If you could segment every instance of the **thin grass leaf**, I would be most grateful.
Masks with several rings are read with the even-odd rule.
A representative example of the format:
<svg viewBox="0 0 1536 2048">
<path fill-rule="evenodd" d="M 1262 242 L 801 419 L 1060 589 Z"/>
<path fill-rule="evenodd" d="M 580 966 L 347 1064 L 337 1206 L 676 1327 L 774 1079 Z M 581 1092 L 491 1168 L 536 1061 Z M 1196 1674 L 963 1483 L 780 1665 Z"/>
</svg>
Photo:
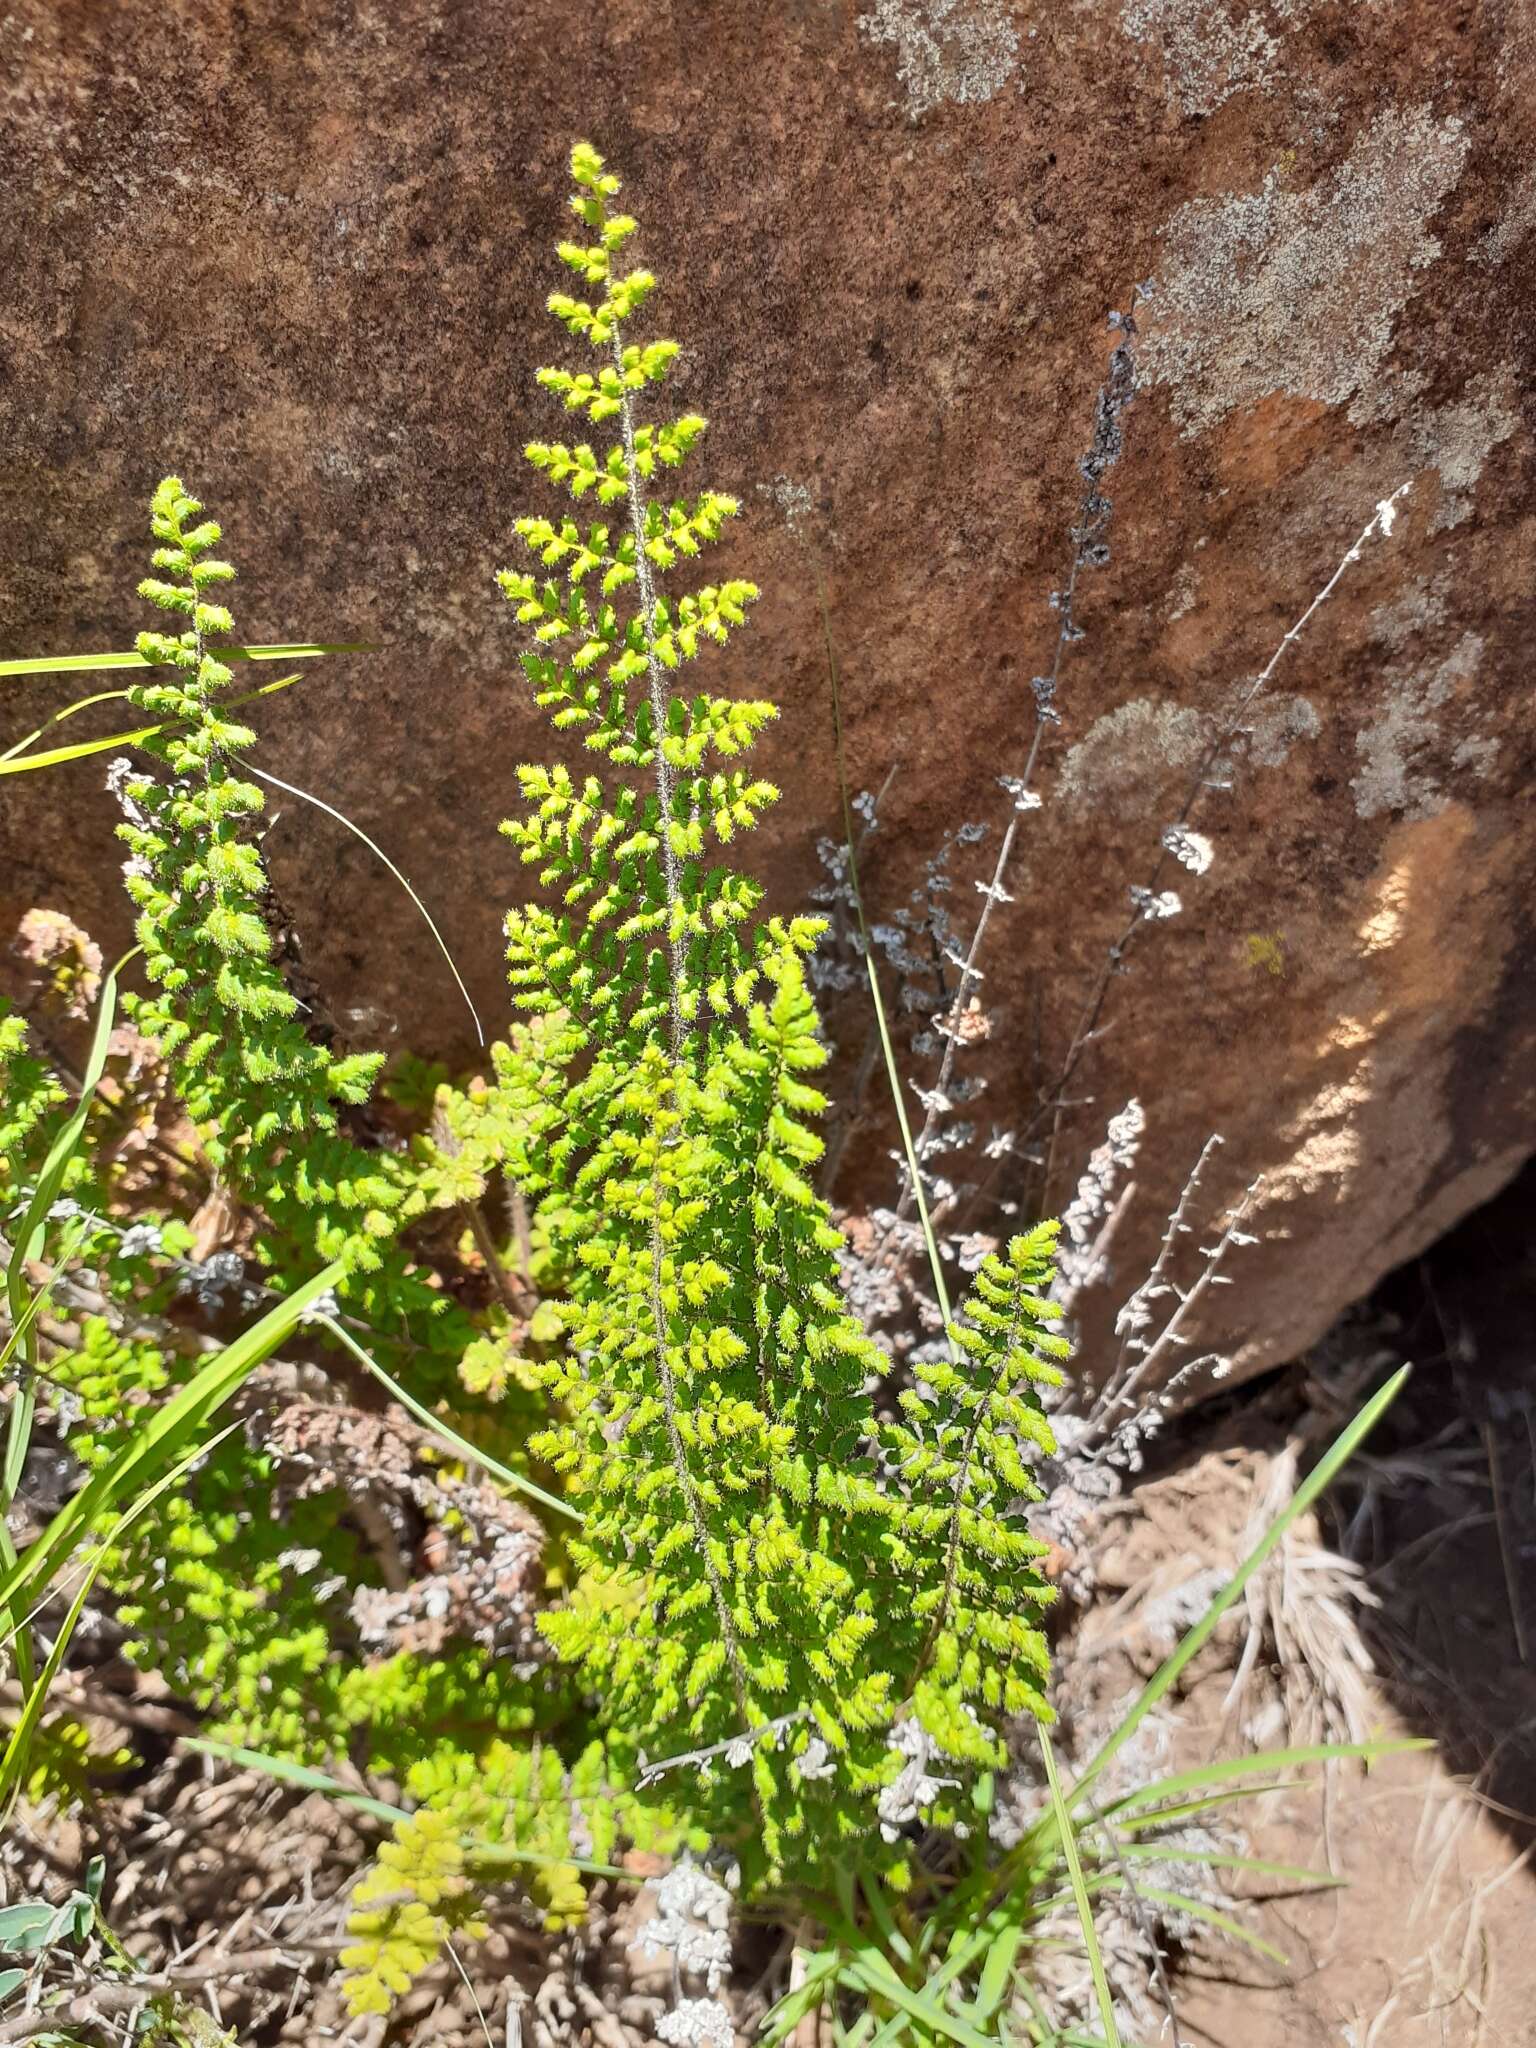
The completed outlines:
<svg viewBox="0 0 1536 2048">
<path fill-rule="evenodd" d="M 1299 1516 L 1306 1511 L 1380 1419 L 1408 1377 L 1412 1367 L 1405 1365 L 1367 1402 L 1308 1475 L 1235 1574 L 1147 1684 L 1132 1707 L 1067 1794 L 1069 1811 L 1077 1807 L 1114 1757 L 1213 1634 L 1220 1621 Z"/>
<path fill-rule="evenodd" d="M 396 1400 L 436 1437 L 460 1455 L 482 1468 L 503 1485 L 528 1495 L 549 1510 L 582 1524 L 586 1518 L 579 1510 L 493 1458 L 487 1451 L 470 1443 L 441 1418 L 418 1401 L 365 1350 L 338 1321 L 328 1316 L 317 1319 L 362 1364 Z"/>
<path fill-rule="evenodd" d="M 106 1466 L 101 1467 L 59 1512 L 22 1559 L 11 1563 L 0 1574 L 0 1605 L 31 1607 L 46 1590 L 59 1568 L 98 1517 L 119 1499 L 147 1482 L 233 1395 L 246 1378 L 294 1329 L 306 1308 L 344 1279 L 344 1265 L 334 1261 L 277 1303 L 257 1323 L 217 1354 L 149 1420 Z"/>
<path fill-rule="evenodd" d="M 1434 1747 L 1430 1738 L 1393 1737 L 1358 1743 L 1323 1743 L 1280 1749 L 1249 1756 L 1223 1758 L 1170 1775 L 1150 1785 L 1138 1787 L 1103 1807 L 1105 1818 L 1115 1818 L 1163 1798 L 1271 1771 L 1287 1770 L 1297 1765 L 1355 1759 L 1370 1761 L 1395 1753 Z"/>
<path fill-rule="evenodd" d="M 1056 1815 L 1059 1837 L 1072 1888 L 1107 2048 L 1120 2048 L 1111 1995 L 1079 1855 L 1072 1816 L 1065 1802 L 1049 1731 L 1042 1724 L 1039 1735 L 1052 1809 Z"/>
<path fill-rule="evenodd" d="M 821 2000 L 829 1983 L 838 1977 L 843 1966 L 843 1959 L 837 1950 L 823 1950 L 811 1959 L 801 1984 L 783 1995 L 763 2018 L 762 2039 L 766 2048 L 772 2048 L 792 2034 L 799 2023 Z"/>
<path fill-rule="evenodd" d="M 871 1915 L 885 1942 L 887 1951 L 893 1954 L 902 1962 L 910 1966 L 913 1960 L 913 1954 L 910 1944 L 897 1926 L 879 1880 L 866 1872 L 860 1872 L 860 1887 L 869 1906 Z"/>
<path fill-rule="evenodd" d="M 243 765 L 248 772 L 282 790 L 311 804 L 340 823 L 357 837 L 385 866 L 407 894 L 426 924 L 449 969 L 473 1021 L 479 1047 L 485 1047 L 484 1031 L 477 1011 L 451 953 L 439 929 L 416 890 L 398 867 L 367 833 L 343 812 L 313 794 L 246 760 Z"/>
<path fill-rule="evenodd" d="M 0 1570 L 8 1579 L 18 1566 L 18 1555 L 7 1523 L 30 1448 L 36 1405 L 37 1340 L 34 1302 L 27 1278 L 27 1265 L 41 1255 L 48 1217 L 82 1136 L 94 1096 L 104 1070 L 116 1009 L 118 975 L 140 949 L 136 946 L 107 972 L 100 987 L 95 1025 L 83 1073 L 80 1099 L 49 1148 L 30 1199 L 17 1228 L 4 1280 L 9 1319 L 20 1340 L 21 1376 L 10 1403 L 3 1462 L 0 1466 Z M 10 1621 L 19 1680 L 25 1689 L 34 1685 L 36 1667 L 30 1637 L 22 1616 L 31 1602 L 4 1598 L 0 1602 Z"/>
<path fill-rule="evenodd" d="M 409 1810 L 356 1791 L 322 1771 L 252 1749 L 201 1738 L 183 1737 L 183 1746 L 297 1786 L 319 1792 L 391 1823 L 409 1818 Z M 633 1875 L 612 1864 L 518 1848 L 514 1845 L 481 1843 L 470 1840 L 463 1845 L 467 1866 L 482 1874 L 506 1865 L 577 1869 L 588 1874 L 622 1879 Z"/>
<path fill-rule="evenodd" d="M 245 1747 L 200 1737 L 182 1737 L 181 1747 L 248 1769 L 260 1771 L 274 1778 L 306 1790 L 317 1791 L 390 1823 L 409 1818 L 409 1810 L 353 1789 L 323 1771 Z"/>
<path fill-rule="evenodd" d="M 25 658 L 0 661 L 0 679 L 43 674 L 68 673 L 160 667 L 135 650 L 92 654 Z M 244 645 L 219 645 L 218 652 L 220 660 L 254 662 L 318 658 L 326 655 L 376 651 L 372 643 L 275 643 Z"/>
<path fill-rule="evenodd" d="M 950 1931 L 947 1957 L 927 1979 L 927 1989 L 932 1996 L 943 1992 L 972 1968 L 1015 1928 L 1023 1930 L 1025 1923 L 1019 1916 L 1014 1901 L 1009 1900 L 994 1909 L 978 1922 L 969 1920 Z M 870 2048 L 893 2048 L 906 2022 L 894 2020 L 886 2023 Z M 925 1953 L 939 1924 L 938 1915 L 931 1915 L 923 1930 L 921 1947 Z"/>
<path fill-rule="evenodd" d="M 970 2018 L 980 2025 L 995 2014 L 1012 1985 L 1016 1972 L 1016 1958 L 1024 1937 L 1023 1926 L 1015 1925 L 1005 1930 L 988 1948 L 978 1983 L 976 1995 L 966 2010 Z"/>
<path fill-rule="evenodd" d="M 860 887 L 850 793 L 847 775 L 839 677 L 833 644 L 824 580 L 817 581 L 834 725 L 835 754 L 849 866 L 849 880 L 885 1068 L 936 1295 L 946 1330 L 953 1316 L 936 1237 L 933 1230 L 906 1107 L 905 1092 L 892 1043 Z"/>
<path fill-rule="evenodd" d="M 1119 1854 L 1126 1862 L 1145 1861 L 1176 1865 L 1187 1864 L 1248 1872 L 1290 1883 L 1309 1884 L 1321 1888 L 1347 1887 L 1348 1880 L 1322 1870 L 1219 1851 L 1189 1851 L 1171 1845 L 1132 1843 L 1119 1845 Z"/>
<path fill-rule="evenodd" d="M 52 727 L 102 702 L 125 700 L 130 693 L 126 690 L 110 690 L 80 699 L 53 713 L 37 728 L 0 754 L 0 763 L 9 762 L 22 753 Z"/>
<path fill-rule="evenodd" d="M 996 2038 L 985 2034 L 955 2014 L 934 1996 L 931 1983 L 919 1991 L 906 1985 L 879 1951 L 865 1945 L 856 1952 L 845 1974 L 848 1979 L 869 1994 L 894 2004 L 923 2026 L 965 2048 L 997 2048 Z"/>
<path fill-rule="evenodd" d="M 1236 1920 L 1201 1901 L 1178 1892 L 1139 1886 L 1137 1891 L 1143 1899 L 1185 1914 L 1212 1927 L 1229 1938 L 1239 1942 L 1283 1967 L 1288 1967 L 1289 1960 L 1285 1953 Z"/>
<path fill-rule="evenodd" d="M 1115 1816 L 1116 1831 L 1120 1834 L 1140 1832 L 1189 1818 L 1239 1800 L 1262 1797 L 1272 1792 L 1306 1789 L 1309 1780 L 1299 1778 L 1281 1779 L 1265 1784 L 1237 1786 L 1145 1813 L 1137 1813 L 1128 1818 Z"/>
<path fill-rule="evenodd" d="M 82 699 L 64 708 L 0 756 L 0 775 L 11 775 L 59 765 L 129 746 L 135 746 L 188 721 L 172 720 L 120 731 L 85 742 L 58 747 L 35 754 L 25 751 L 53 725 L 94 704 L 127 697 L 127 691 L 113 691 Z M 229 711 L 304 680 L 300 671 L 229 700 Z"/>
<path fill-rule="evenodd" d="M 26 1694 L 23 1709 L 0 1762 L 0 1807 L 7 1822 L 27 1776 L 31 1745 L 49 1695 L 91 1591 L 110 1551 L 131 1525 L 201 1457 L 238 1426 L 233 1423 L 209 1444 L 200 1444 L 163 1477 L 143 1492 L 104 1532 L 61 1625 L 57 1629 L 48 1658 Z"/>
</svg>

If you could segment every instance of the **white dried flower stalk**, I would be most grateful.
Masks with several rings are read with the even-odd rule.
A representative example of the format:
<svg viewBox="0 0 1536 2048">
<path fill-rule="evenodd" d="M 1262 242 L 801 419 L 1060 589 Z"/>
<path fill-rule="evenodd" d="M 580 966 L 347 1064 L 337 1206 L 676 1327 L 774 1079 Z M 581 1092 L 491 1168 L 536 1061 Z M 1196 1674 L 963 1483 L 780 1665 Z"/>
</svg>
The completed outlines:
<svg viewBox="0 0 1536 2048">
<path fill-rule="evenodd" d="M 712 1999 L 684 1999 L 655 2021 L 657 2036 L 673 2048 L 730 2048 L 734 2038 L 734 2026 L 728 2010 L 719 2000 Z"/>
<path fill-rule="evenodd" d="M 1212 864 L 1214 851 L 1211 841 L 1204 835 L 1181 823 L 1175 823 L 1164 828 L 1161 837 L 1162 846 L 1186 869 L 1197 876 L 1206 873 Z"/>
</svg>

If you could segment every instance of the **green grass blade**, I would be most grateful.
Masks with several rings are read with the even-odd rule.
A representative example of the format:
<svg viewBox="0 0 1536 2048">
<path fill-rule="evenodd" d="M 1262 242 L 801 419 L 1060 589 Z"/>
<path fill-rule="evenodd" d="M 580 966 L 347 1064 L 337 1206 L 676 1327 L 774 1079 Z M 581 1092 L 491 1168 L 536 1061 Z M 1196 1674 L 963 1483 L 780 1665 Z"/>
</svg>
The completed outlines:
<svg viewBox="0 0 1536 2048">
<path fill-rule="evenodd" d="M 1222 1619 L 1298 1517 L 1307 1510 L 1373 1428 L 1402 1387 L 1412 1367 L 1405 1365 L 1367 1402 L 1308 1475 L 1236 1573 L 1147 1684 L 1123 1720 L 1111 1734 L 1068 1793 L 1068 1810 L 1077 1808 L 1110 1762 L 1213 1634 Z"/>
<path fill-rule="evenodd" d="M 1287 1967 L 1289 1960 L 1285 1953 L 1234 1919 L 1203 1902 L 1178 1892 L 1138 1886 L 1138 1895 L 1143 1899 L 1188 1915 L 1212 1927 L 1230 1939 L 1239 1942 L 1283 1967 Z"/>
<path fill-rule="evenodd" d="M 328 1316 L 319 1319 L 330 1334 L 338 1340 L 421 1425 L 458 1454 L 484 1469 L 503 1485 L 532 1497 L 548 1510 L 580 1523 L 587 1519 L 579 1510 L 512 1470 L 463 1437 L 429 1409 L 419 1402 L 366 1351 L 337 1320 Z"/>
<path fill-rule="evenodd" d="M 1218 1851 L 1188 1851 L 1173 1845 L 1151 1843 L 1118 1844 L 1118 1854 L 1127 1862 L 1142 1861 L 1230 1869 L 1274 1878 L 1282 1882 L 1313 1885 L 1320 1888 L 1343 1888 L 1349 1881 L 1323 1870 Z"/>
<path fill-rule="evenodd" d="M 985 2034 L 954 2013 L 933 1995 L 931 1984 L 919 1992 L 906 1985 L 878 1950 L 866 1947 L 857 1951 L 845 1974 L 868 1993 L 898 2007 L 925 2028 L 958 2044 L 958 2048 L 997 2048 L 996 2036 Z"/>
<path fill-rule="evenodd" d="M 898 1928 L 878 1877 L 863 1871 L 860 1875 L 860 1887 L 868 1904 L 871 1915 L 884 1941 L 888 1953 L 893 1954 L 903 1963 L 911 1965 L 913 1956 L 910 1944 Z"/>
<path fill-rule="evenodd" d="M 83 1075 L 80 1098 L 48 1150 L 30 1200 L 17 1227 L 5 1276 L 7 1310 L 13 1331 L 19 1335 L 21 1358 L 20 1380 L 10 1402 L 3 1462 L 0 1466 L 0 1572 L 8 1579 L 18 1567 L 18 1557 L 7 1522 L 30 1447 L 36 1404 L 37 1335 L 35 1298 L 27 1282 L 26 1265 L 41 1255 L 49 1213 L 82 1137 L 94 1095 L 103 1073 L 115 1015 L 118 975 L 140 949 L 135 947 L 109 970 L 101 983 L 95 1025 Z M 22 1618 L 31 1603 L 4 1597 L 0 1605 L 10 1618 L 19 1680 L 28 1689 L 35 1681 L 35 1662 L 29 1633 Z"/>
<path fill-rule="evenodd" d="M 818 592 L 834 723 L 835 755 L 844 822 L 845 845 L 849 863 L 849 880 L 886 1075 L 898 1123 L 903 1150 L 936 1294 L 946 1329 L 953 1317 L 940 1254 L 928 1210 L 925 1189 L 910 1128 L 903 1085 L 890 1033 L 860 887 L 850 793 L 847 779 L 840 685 L 824 583 L 819 581 Z"/>
<path fill-rule="evenodd" d="M 85 672 L 156 667 L 164 665 L 151 662 L 135 650 L 91 654 L 26 658 L 0 661 L 0 679 L 43 674 Z M 278 643 L 247 645 L 220 645 L 216 650 L 221 662 L 254 662 L 319 658 L 327 655 L 375 651 L 371 643 Z"/>
<path fill-rule="evenodd" d="M 343 1280 L 345 1268 L 334 1261 L 273 1306 L 257 1323 L 217 1354 L 149 1420 L 106 1466 L 101 1467 L 60 1511 L 22 1559 L 11 1563 L 0 1574 L 0 1603 L 15 1612 L 19 1602 L 29 1609 L 46 1590 L 54 1574 L 103 1512 L 144 1484 L 229 1400 L 248 1376 L 296 1327 L 304 1309 Z"/>
<path fill-rule="evenodd" d="M 116 1520 L 103 1535 L 63 1621 L 56 1632 L 53 1645 L 40 1673 L 27 1691 L 23 1709 L 0 1763 L 0 1804 L 7 1822 L 25 1780 L 32 1742 L 53 1683 L 63 1663 L 73 1633 L 111 1546 L 115 1544 L 160 1495 L 173 1486 L 212 1445 L 200 1444 L 174 1468 L 146 1490 Z M 229 1435 L 232 1425 L 220 1435 Z"/>
<path fill-rule="evenodd" d="M 83 1075 L 80 1099 L 47 1153 L 31 1198 L 15 1236 L 6 1275 L 7 1302 L 13 1325 L 21 1320 L 27 1292 L 25 1265 L 40 1255 L 46 1221 L 82 1135 L 96 1089 L 103 1073 L 116 1011 L 118 976 L 141 949 L 135 946 L 104 975 L 98 1000 L 96 1021 Z"/>
<path fill-rule="evenodd" d="M 51 714 L 40 726 L 0 754 L 0 763 L 10 762 L 29 748 L 50 728 L 99 703 L 125 700 L 130 693 L 126 690 L 112 690 L 94 694 L 76 701 Z"/>
<path fill-rule="evenodd" d="M 1120 2048 L 1111 1995 L 1079 1855 L 1074 1824 L 1063 1794 L 1049 1731 L 1043 1724 L 1038 1731 L 1052 1808 L 1055 1813 L 1060 1842 L 1072 1889 L 1107 2048 Z"/>
<path fill-rule="evenodd" d="M 837 1950 L 823 1950 L 812 1958 L 801 1984 L 783 1995 L 761 2021 L 761 2048 L 776 2048 L 776 2044 L 786 2039 L 823 1996 L 829 1983 L 837 1978 L 843 1966 L 843 1959 Z"/>
<path fill-rule="evenodd" d="M 1391 1754 L 1434 1747 L 1431 1738 L 1385 1738 L 1359 1743 L 1324 1743 L 1297 1746 L 1246 1756 L 1223 1758 L 1172 1775 L 1136 1789 L 1105 1805 L 1105 1817 L 1114 1819 L 1164 1798 L 1171 1797 L 1271 1771 L 1283 1771 L 1299 1765 L 1354 1759 L 1372 1761 Z"/>
<path fill-rule="evenodd" d="M 477 1010 L 442 934 L 418 893 L 400 869 L 367 833 L 342 811 L 310 792 L 246 760 L 244 768 L 258 778 L 314 806 L 341 824 L 361 841 L 389 871 L 408 896 L 426 924 L 447 965 L 472 1019 L 480 1048 L 485 1046 L 484 1032 Z"/>
<path fill-rule="evenodd" d="M 263 1773 L 306 1790 L 316 1791 L 391 1823 L 409 1818 L 410 1810 L 358 1792 L 320 1770 L 245 1747 L 203 1738 L 183 1738 L 183 1747 Z M 514 1845 L 481 1843 L 471 1839 L 463 1844 L 467 1864 L 481 1875 L 505 1865 L 578 1869 L 583 1873 L 621 1879 L 633 1876 L 616 1865 L 518 1848 Z"/>
<path fill-rule="evenodd" d="M 1145 1831 L 1189 1818 L 1241 1800 L 1262 1797 L 1271 1792 L 1307 1789 L 1309 1782 L 1306 1778 L 1296 1777 L 1255 1785 L 1236 1786 L 1145 1813 L 1137 1813 L 1127 1818 L 1115 1816 L 1117 1834 L 1122 1835 Z"/>
<path fill-rule="evenodd" d="M 261 1771 L 274 1778 L 306 1790 L 319 1791 L 336 1800 L 390 1823 L 410 1817 L 408 1809 L 356 1791 L 323 1771 L 241 1746 L 199 1737 L 182 1737 L 180 1747 L 244 1768 Z"/>
<path fill-rule="evenodd" d="M 66 764 L 76 760 L 131 746 L 136 746 L 187 721 L 175 720 L 118 731 L 92 740 L 33 753 L 26 751 L 53 725 L 94 704 L 127 696 L 127 691 L 113 691 L 86 698 L 67 706 L 0 756 L 0 775 L 11 775 Z M 289 687 L 303 679 L 302 672 L 296 672 L 229 701 L 227 709 L 232 710 L 261 697 Z"/>
<path fill-rule="evenodd" d="M 995 2015 L 1014 1980 L 1018 1950 L 1022 1944 L 1024 1931 L 1021 1926 L 1015 1925 L 1004 1930 L 989 1946 L 979 1978 L 977 1992 L 968 2009 L 968 2016 L 978 2023 L 983 2023 Z"/>
</svg>

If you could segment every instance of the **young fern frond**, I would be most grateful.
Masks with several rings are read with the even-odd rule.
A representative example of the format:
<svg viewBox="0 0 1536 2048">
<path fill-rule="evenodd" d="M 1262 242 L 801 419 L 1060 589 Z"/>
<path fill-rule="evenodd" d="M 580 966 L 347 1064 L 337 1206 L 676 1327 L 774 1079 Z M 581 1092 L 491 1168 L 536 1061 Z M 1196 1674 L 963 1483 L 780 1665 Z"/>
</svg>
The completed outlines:
<svg viewBox="0 0 1536 2048">
<path fill-rule="evenodd" d="M 428 1329 L 444 1298 L 418 1278 L 394 1242 L 403 1226 L 438 1199 L 433 1174 L 389 1151 L 363 1149 L 340 1128 L 343 1112 L 368 1102 L 383 1055 L 337 1051 L 307 1024 L 276 960 L 267 918 L 269 884 L 262 856 L 248 832 L 265 805 L 261 790 L 238 775 L 238 757 L 255 736 L 220 712 L 232 673 L 218 649 L 233 634 L 233 618 L 208 592 L 234 578 L 234 567 L 213 555 L 221 531 L 174 476 L 156 488 L 151 508 L 155 575 L 142 581 L 139 594 L 185 623 L 181 631 L 140 633 L 137 649 L 155 668 L 128 696 L 166 724 L 141 747 L 169 770 L 169 779 L 123 761 L 110 777 L 125 814 L 118 832 L 131 850 L 124 883 L 139 912 L 136 929 L 152 991 L 125 999 L 125 1009 L 168 1062 L 173 1086 L 196 1124 L 210 1165 L 274 1223 L 272 1242 L 302 1256 L 343 1260 L 350 1270 L 348 1301 L 386 1335 L 414 1310 Z"/>
<path fill-rule="evenodd" d="M 939 1498 L 942 1507 L 917 1506 L 903 1532 L 917 1582 L 911 1611 L 927 1627 L 912 1697 L 923 1724 L 951 1755 L 994 1761 L 997 1745 L 977 1726 L 977 1709 L 992 1718 L 1030 1713 L 1046 1718 L 1047 1650 L 1034 1618 L 1054 1594 L 1035 1566 L 1048 1548 L 1010 1517 L 1011 1504 L 1041 1498 L 1024 1450 L 1049 1455 L 1056 1447 L 1037 1389 L 1062 1380 L 1051 1360 L 1068 1357 L 1071 1345 L 1048 1327 L 1062 1312 L 1048 1297 L 1057 1224 L 1049 1221 L 1009 1242 L 1006 1258 L 990 1254 L 979 1270 L 965 1306 L 965 1320 L 948 1328 L 957 1361 L 933 1358 L 920 1368 L 918 1386 L 900 1396 L 904 1420 L 890 1431 L 890 1448 L 918 1502 Z"/>
</svg>

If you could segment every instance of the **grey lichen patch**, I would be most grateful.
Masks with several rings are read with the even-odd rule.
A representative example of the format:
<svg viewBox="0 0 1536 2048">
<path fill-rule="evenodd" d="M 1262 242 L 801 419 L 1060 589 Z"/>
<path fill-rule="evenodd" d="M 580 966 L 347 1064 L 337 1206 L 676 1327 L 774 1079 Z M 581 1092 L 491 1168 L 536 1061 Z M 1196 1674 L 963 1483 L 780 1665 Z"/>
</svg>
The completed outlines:
<svg viewBox="0 0 1536 2048">
<path fill-rule="evenodd" d="M 1437 628 L 1448 616 L 1445 579 L 1416 578 L 1410 580 L 1372 611 L 1369 621 L 1372 637 L 1395 651 L 1402 649 L 1408 642 Z"/>
<path fill-rule="evenodd" d="M 944 102 L 982 102 L 1000 92 L 1017 71 L 1020 40 L 1009 9 L 998 0 L 873 0 L 873 5 L 857 19 L 859 31 L 869 44 L 896 48 L 897 73 L 905 95 L 907 114 L 915 120 Z"/>
<path fill-rule="evenodd" d="M 1462 121 L 1421 108 L 1383 112 L 1360 136 L 1346 160 L 1329 176 L 1301 193 L 1288 191 L 1274 172 L 1257 192 L 1189 202 L 1168 223 L 1152 326 L 1142 349 L 1143 373 L 1172 387 L 1172 408 L 1185 437 L 1213 428 L 1235 410 L 1283 392 L 1333 405 L 1351 404 L 1351 418 L 1373 418 L 1383 407 L 1379 385 L 1398 316 L 1413 290 L 1415 275 L 1441 253 L 1430 226 L 1437 209 L 1459 178 L 1469 147 Z"/>
<path fill-rule="evenodd" d="M 1169 770 L 1192 770 L 1221 729 L 1217 716 L 1209 711 L 1141 697 L 1127 702 L 1100 717 L 1064 758 L 1058 786 L 1060 803 L 1069 814 L 1083 814 L 1101 806 L 1120 811 L 1150 801 L 1166 781 Z M 1303 697 L 1279 693 L 1262 698 L 1243 719 L 1247 757 L 1255 766 L 1272 767 L 1283 761 L 1298 741 L 1315 736 L 1321 728 L 1314 706 Z"/>
<path fill-rule="evenodd" d="M 1178 568 L 1170 586 L 1167 616 L 1169 623 L 1175 622 L 1193 610 L 1198 599 L 1199 577 L 1193 564 L 1185 563 Z"/>
<path fill-rule="evenodd" d="M 780 473 L 772 482 L 757 485 L 756 490 L 775 504 L 791 537 L 798 540 L 809 539 L 815 500 L 810 486 Z"/>
<path fill-rule="evenodd" d="M 1515 373 L 1510 363 L 1470 379 L 1459 397 L 1442 406 L 1415 412 L 1406 423 L 1404 438 L 1407 468 L 1434 467 L 1439 473 L 1443 496 L 1428 529 L 1434 533 L 1462 522 L 1473 509 L 1472 491 L 1493 449 L 1518 431 L 1522 422 L 1515 403 Z"/>
<path fill-rule="evenodd" d="M 1237 91 L 1268 85 L 1274 73 L 1281 46 L 1259 12 L 1247 11 L 1235 14 L 1205 0 L 1127 0 L 1120 21 L 1125 33 L 1139 42 L 1155 44 L 1161 56 L 1168 95 L 1186 114 L 1209 115 Z"/>
<path fill-rule="evenodd" d="M 1357 814 L 1364 819 L 1389 811 L 1408 819 L 1423 819 L 1442 809 L 1450 799 L 1443 791 L 1437 755 L 1443 758 L 1450 742 L 1450 767 L 1480 777 L 1492 771 L 1498 752 L 1497 740 L 1469 728 L 1474 709 L 1466 700 L 1477 673 L 1484 645 L 1481 635 L 1467 631 L 1444 659 L 1388 670 L 1383 703 L 1373 719 L 1355 737 L 1363 767 L 1351 780 Z M 1455 704 L 1451 718 L 1440 716 Z"/>
<path fill-rule="evenodd" d="M 1469 261 L 1484 266 L 1495 266 L 1507 260 L 1536 228 L 1536 168 L 1528 170 L 1507 198 L 1501 218 L 1469 250 Z"/>
<path fill-rule="evenodd" d="M 1316 709 L 1306 697 L 1282 694 L 1262 698 L 1246 721 L 1248 736 L 1248 758 L 1259 767 L 1278 767 L 1300 741 L 1316 738 L 1322 729 Z"/>
</svg>

